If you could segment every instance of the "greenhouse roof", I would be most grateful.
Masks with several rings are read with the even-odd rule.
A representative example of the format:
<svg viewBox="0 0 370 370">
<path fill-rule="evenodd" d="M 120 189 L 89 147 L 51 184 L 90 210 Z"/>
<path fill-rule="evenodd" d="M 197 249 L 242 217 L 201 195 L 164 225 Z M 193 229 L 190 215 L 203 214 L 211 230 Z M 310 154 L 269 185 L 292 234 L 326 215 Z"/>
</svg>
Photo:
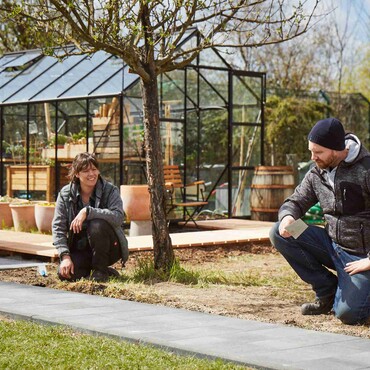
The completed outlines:
<svg viewBox="0 0 370 370">
<path fill-rule="evenodd" d="M 0 57 L 0 106 L 5 105 L 73 99 L 93 97 L 114 96 L 122 93 L 139 80 L 139 76 L 130 72 L 127 64 L 120 57 L 101 51 L 90 54 L 77 54 L 78 50 L 73 46 L 67 48 L 54 49 L 55 56 L 44 55 L 40 49 L 8 53 Z M 186 44 L 191 44 L 197 42 L 198 30 L 194 28 L 189 30 L 183 35 L 179 44 L 179 48 Z M 66 50 L 73 55 L 66 56 Z M 227 67 L 223 58 L 221 64 Z"/>
<path fill-rule="evenodd" d="M 139 76 L 135 74 L 129 73 L 129 68 L 121 59 L 105 52 L 101 51 L 88 55 L 71 55 L 61 60 L 55 57 L 43 55 L 41 49 L 4 54 L 0 59 L 0 105 L 68 99 L 115 95 L 119 94 L 138 80 Z"/>
</svg>

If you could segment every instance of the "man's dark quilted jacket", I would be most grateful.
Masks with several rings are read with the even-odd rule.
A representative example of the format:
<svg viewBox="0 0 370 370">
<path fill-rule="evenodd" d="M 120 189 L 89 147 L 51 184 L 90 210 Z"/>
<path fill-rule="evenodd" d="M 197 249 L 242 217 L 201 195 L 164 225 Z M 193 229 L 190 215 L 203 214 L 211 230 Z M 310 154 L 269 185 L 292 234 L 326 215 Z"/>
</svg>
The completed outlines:
<svg viewBox="0 0 370 370">
<path fill-rule="evenodd" d="M 362 146 L 357 156 L 351 163 L 343 161 L 338 165 L 334 181 L 334 191 L 320 171 L 316 166 L 308 172 L 302 182 L 295 190 L 294 194 L 285 200 L 279 211 L 279 220 L 288 215 L 290 215 L 297 219 L 301 217 L 307 212 L 310 207 L 319 202 L 323 210 L 327 224 L 326 229 L 330 237 L 345 250 L 350 253 L 358 255 L 369 254 L 370 250 L 370 153 Z M 350 134 L 347 138 L 351 138 Z"/>
</svg>

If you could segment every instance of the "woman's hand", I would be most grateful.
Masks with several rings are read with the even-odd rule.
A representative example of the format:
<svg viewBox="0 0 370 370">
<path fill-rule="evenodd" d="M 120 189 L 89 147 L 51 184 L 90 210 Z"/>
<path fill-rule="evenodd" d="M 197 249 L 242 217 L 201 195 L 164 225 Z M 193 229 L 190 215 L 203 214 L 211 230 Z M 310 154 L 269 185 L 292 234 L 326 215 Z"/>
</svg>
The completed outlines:
<svg viewBox="0 0 370 370">
<path fill-rule="evenodd" d="M 349 275 L 353 275 L 364 271 L 370 270 L 370 259 L 368 258 L 365 258 L 352 262 L 347 263 L 345 268 L 344 269 Z"/>
<path fill-rule="evenodd" d="M 82 229 L 82 225 L 84 221 L 85 221 L 87 216 L 86 213 L 86 207 L 83 207 L 71 223 L 70 228 L 74 233 L 79 233 Z"/>
<path fill-rule="evenodd" d="M 67 279 L 70 279 L 74 273 L 74 265 L 69 255 L 66 255 L 62 257 L 62 260 L 59 267 L 59 272 L 61 276 Z"/>
</svg>

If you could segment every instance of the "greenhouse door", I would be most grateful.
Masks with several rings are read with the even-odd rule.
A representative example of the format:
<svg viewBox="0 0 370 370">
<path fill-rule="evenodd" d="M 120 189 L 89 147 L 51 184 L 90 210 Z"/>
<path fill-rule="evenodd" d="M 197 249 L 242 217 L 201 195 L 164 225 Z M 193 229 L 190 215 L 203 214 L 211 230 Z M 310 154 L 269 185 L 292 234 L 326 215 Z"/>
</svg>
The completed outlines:
<svg viewBox="0 0 370 370">
<path fill-rule="evenodd" d="M 230 80 L 229 133 L 229 145 L 228 158 L 229 162 L 228 183 L 232 185 L 228 187 L 228 193 L 229 217 L 238 217 L 245 218 L 250 216 L 250 189 L 255 166 L 264 164 L 263 142 L 264 136 L 264 113 L 265 91 L 265 74 L 252 72 L 232 71 Z"/>
</svg>

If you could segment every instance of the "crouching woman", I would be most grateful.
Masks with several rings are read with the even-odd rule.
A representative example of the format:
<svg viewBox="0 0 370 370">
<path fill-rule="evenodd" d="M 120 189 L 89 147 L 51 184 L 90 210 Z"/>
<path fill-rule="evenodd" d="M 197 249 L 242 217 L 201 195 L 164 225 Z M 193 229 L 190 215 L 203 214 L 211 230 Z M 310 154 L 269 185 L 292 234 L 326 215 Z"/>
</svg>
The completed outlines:
<svg viewBox="0 0 370 370">
<path fill-rule="evenodd" d="M 119 272 L 110 266 L 121 259 L 123 264 L 128 260 L 128 243 L 124 235 L 123 226 L 124 216 L 121 199 L 118 188 L 101 177 L 98 163 L 94 155 L 87 153 L 80 153 L 74 159 L 69 173 L 70 183 L 62 188 L 57 199 L 55 213 L 52 225 L 53 244 L 57 249 L 61 263 L 58 268 L 58 275 L 61 280 L 74 281 L 83 278 L 90 278 L 96 281 L 107 281 L 110 276 L 118 276 Z"/>
</svg>

